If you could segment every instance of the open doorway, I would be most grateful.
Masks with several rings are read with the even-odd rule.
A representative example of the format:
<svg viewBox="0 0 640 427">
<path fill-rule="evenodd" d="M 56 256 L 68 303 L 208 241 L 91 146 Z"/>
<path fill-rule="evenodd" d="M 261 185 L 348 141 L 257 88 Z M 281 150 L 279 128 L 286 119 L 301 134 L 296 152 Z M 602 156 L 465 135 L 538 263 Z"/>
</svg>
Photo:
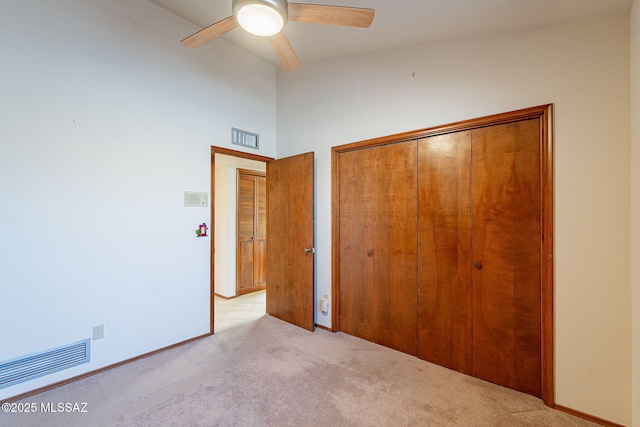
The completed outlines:
<svg viewBox="0 0 640 427">
<path fill-rule="evenodd" d="M 211 158 L 212 222 L 211 255 L 211 333 L 216 332 L 245 322 L 264 315 L 266 311 L 266 290 L 263 289 L 241 295 L 238 291 L 237 280 L 243 273 L 236 268 L 246 268 L 237 262 L 238 236 L 237 206 L 238 202 L 238 170 L 252 170 L 263 174 L 266 170 L 266 163 L 272 159 L 247 153 L 212 146 Z"/>
</svg>

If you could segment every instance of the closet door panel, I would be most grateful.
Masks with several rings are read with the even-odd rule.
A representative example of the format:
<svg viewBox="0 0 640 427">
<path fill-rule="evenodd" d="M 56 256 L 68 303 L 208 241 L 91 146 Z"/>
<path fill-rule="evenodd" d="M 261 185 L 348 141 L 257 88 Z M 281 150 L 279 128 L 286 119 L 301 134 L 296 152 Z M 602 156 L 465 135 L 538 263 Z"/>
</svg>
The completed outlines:
<svg viewBox="0 0 640 427">
<path fill-rule="evenodd" d="M 417 355 L 417 175 L 417 141 L 410 141 L 377 147 L 373 149 L 374 203 L 374 252 L 372 257 L 374 261 L 374 290 L 375 342 L 413 355 Z"/>
<path fill-rule="evenodd" d="M 472 132 L 473 210 L 473 349 L 474 376 L 540 397 L 541 393 L 541 190 L 540 163 L 540 126 L 537 118 L 478 129 Z"/>
<path fill-rule="evenodd" d="M 254 270 L 255 264 L 255 199 L 256 193 L 255 176 L 243 173 L 238 173 L 237 178 L 237 244 L 236 267 L 236 290 L 237 296 L 255 291 L 255 274 Z"/>
<path fill-rule="evenodd" d="M 464 373 L 472 373 L 472 340 L 471 317 L 472 301 L 471 278 L 471 200 L 470 187 L 471 135 L 468 131 L 431 137 L 418 141 L 418 357 Z"/>
<path fill-rule="evenodd" d="M 257 176 L 257 190 L 258 194 L 257 201 L 257 222 L 255 268 L 256 280 L 256 286 L 258 290 L 266 289 L 266 242 L 267 238 L 266 233 L 266 205 L 267 189 L 266 176 Z"/>
<path fill-rule="evenodd" d="M 374 341 L 373 250 L 373 200 L 374 196 L 372 168 L 372 149 L 364 149 L 342 153 L 339 159 L 339 186 L 340 244 L 340 264 L 339 322 L 341 331 L 370 341 Z"/>
</svg>

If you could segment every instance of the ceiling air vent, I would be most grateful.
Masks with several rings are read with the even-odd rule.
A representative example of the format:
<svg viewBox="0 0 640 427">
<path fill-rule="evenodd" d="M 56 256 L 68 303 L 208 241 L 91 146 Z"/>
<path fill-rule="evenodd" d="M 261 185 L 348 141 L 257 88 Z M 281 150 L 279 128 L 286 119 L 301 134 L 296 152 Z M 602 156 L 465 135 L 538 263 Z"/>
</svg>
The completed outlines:
<svg viewBox="0 0 640 427">
<path fill-rule="evenodd" d="M 259 135 L 238 129 L 232 127 L 232 144 L 257 149 L 259 148 Z"/>
<path fill-rule="evenodd" d="M 90 340 L 86 339 L 75 343 L 44 351 L 27 355 L 0 363 L 0 389 L 12 386 L 16 384 L 79 365 L 90 361 Z"/>
</svg>

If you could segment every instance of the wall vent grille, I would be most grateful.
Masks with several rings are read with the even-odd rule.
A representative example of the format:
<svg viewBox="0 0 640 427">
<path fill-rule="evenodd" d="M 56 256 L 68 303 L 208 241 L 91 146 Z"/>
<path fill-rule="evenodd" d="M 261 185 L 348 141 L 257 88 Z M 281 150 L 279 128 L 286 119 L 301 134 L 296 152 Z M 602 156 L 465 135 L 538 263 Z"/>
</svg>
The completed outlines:
<svg viewBox="0 0 640 427">
<path fill-rule="evenodd" d="M 0 389 L 8 387 L 49 374 L 73 367 L 90 361 L 90 339 L 86 339 L 75 343 L 44 351 L 23 356 L 0 363 Z"/>
<path fill-rule="evenodd" d="M 259 149 L 259 135 L 242 130 L 234 128 L 232 128 L 232 144 L 248 147 L 256 149 Z"/>
</svg>

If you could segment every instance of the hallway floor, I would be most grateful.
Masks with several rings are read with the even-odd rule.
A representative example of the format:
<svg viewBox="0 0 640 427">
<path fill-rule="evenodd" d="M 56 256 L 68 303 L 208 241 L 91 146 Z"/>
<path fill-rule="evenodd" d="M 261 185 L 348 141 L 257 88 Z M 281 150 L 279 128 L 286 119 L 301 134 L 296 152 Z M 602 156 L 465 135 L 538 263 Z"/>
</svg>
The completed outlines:
<svg viewBox="0 0 640 427">
<path fill-rule="evenodd" d="M 264 316 L 266 312 L 266 290 L 261 290 L 230 299 L 223 298 L 217 295 L 215 297 L 215 305 L 214 309 L 215 317 L 214 328 L 216 332 L 235 326 L 239 325 L 248 321 Z"/>
</svg>

